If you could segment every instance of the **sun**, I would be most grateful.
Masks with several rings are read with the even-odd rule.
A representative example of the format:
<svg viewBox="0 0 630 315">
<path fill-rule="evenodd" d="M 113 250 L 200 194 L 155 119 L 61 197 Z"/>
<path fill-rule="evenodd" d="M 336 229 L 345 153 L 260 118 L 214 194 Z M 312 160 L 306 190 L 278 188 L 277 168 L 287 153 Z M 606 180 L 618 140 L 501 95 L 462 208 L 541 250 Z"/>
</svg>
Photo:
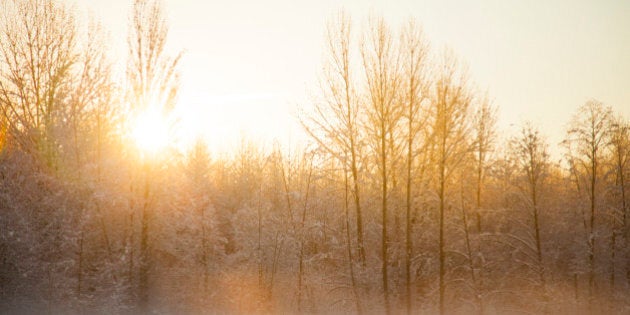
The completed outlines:
<svg viewBox="0 0 630 315">
<path fill-rule="evenodd" d="M 159 112 L 151 111 L 139 115 L 133 125 L 131 135 L 138 149 L 139 149 L 144 153 L 151 154 L 155 154 L 163 150 L 168 146 L 169 140 L 168 124 L 165 118 Z"/>
</svg>

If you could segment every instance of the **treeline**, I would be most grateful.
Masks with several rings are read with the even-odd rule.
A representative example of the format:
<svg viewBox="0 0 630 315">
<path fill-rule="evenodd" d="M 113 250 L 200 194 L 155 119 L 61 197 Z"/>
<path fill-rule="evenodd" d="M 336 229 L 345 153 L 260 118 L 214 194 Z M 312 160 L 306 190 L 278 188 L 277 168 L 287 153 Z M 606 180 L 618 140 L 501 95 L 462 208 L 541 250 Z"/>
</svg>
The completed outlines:
<svg viewBox="0 0 630 315">
<path fill-rule="evenodd" d="M 452 53 L 433 50 L 417 24 L 410 22 L 395 30 L 378 17 L 359 30 L 343 12 L 329 22 L 325 44 L 326 58 L 313 101 L 299 118 L 313 142 L 301 150 L 287 151 L 277 145 L 270 149 L 244 140 L 236 152 L 219 158 L 200 141 L 185 154 L 172 149 L 151 156 L 135 148 L 127 134 L 134 117 L 148 111 L 167 113 L 176 105 L 179 57 L 164 53 L 168 30 L 161 7 L 154 1 L 136 0 L 131 12 L 125 75 L 118 75 L 113 62 L 107 58 L 107 42 L 98 23 L 80 24 L 75 13 L 56 0 L 21 0 L 2 4 L 0 47 L 0 311 L 4 313 L 300 313 L 621 313 L 629 311 L 630 264 L 628 211 L 630 199 L 630 122 L 594 99 L 583 104 L 572 117 L 562 147 L 562 162 L 551 161 L 548 141 L 531 122 L 524 124 L 518 134 L 506 140 L 499 136 L 496 109 L 486 94 L 475 89 L 464 68 Z"/>
</svg>

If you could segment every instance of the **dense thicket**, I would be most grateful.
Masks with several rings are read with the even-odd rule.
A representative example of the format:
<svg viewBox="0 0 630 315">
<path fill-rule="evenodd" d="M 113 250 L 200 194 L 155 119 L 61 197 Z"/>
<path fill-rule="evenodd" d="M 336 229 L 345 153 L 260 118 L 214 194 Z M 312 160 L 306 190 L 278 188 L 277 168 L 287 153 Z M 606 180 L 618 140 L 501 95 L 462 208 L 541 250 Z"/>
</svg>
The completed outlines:
<svg viewBox="0 0 630 315">
<path fill-rule="evenodd" d="M 170 56 L 163 50 L 169 33 L 160 6 L 150 0 L 136 0 L 132 10 L 126 76 L 115 76 L 98 23 L 79 24 L 73 11 L 54 0 L 23 0 L 3 2 L 0 36 L 0 313 L 144 313 L 156 310 L 174 313 L 491 313 L 622 313 L 630 311 L 630 250 L 630 122 L 596 100 L 586 101 L 570 120 L 560 162 L 551 160 L 547 138 L 530 122 L 509 140 L 498 137 L 496 110 L 486 94 L 476 90 L 454 53 L 432 50 L 417 23 L 410 22 L 395 30 L 381 18 L 371 19 L 365 29 L 356 29 L 347 14 L 340 14 L 328 23 L 323 72 L 313 101 L 299 118 L 313 142 L 297 152 L 274 146 L 271 150 L 244 140 L 237 151 L 219 158 L 200 141 L 186 153 L 170 149 L 155 155 L 140 151 L 128 140 L 129 118 L 153 110 L 168 114 L 176 102 L 179 56 Z"/>
</svg>

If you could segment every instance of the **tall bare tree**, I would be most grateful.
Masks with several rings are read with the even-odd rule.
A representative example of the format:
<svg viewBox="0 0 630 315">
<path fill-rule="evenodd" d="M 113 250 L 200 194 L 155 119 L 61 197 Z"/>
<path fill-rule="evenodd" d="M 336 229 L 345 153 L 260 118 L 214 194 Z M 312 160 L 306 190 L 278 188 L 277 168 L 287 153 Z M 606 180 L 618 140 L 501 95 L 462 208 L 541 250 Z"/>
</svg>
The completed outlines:
<svg viewBox="0 0 630 315">
<path fill-rule="evenodd" d="M 178 64 L 181 57 L 181 53 L 172 58 L 166 51 L 166 43 L 168 35 L 168 26 L 164 16 L 162 7 L 158 0 L 135 0 L 130 18 L 128 38 L 128 56 L 127 77 L 130 87 L 128 100 L 132 116 L 142 115 L 147 112 L 155 111 L 163 116 L 173 109 L 179 87 Z M 139 308 L 146 309 L 148 301 L 148 273 L 150 268 L 149 251 L 149 237 L 151 182 L 149 178 L 151 172 L 150 165 L 145 162 L 143 174 L 145 178 L 142 190 L 143 199 L 141 213 L 140 255 L 138 293 Z"/>
<path fill-rule="evenodd" d="M 535 252 L 536 262 L 536 271 L 538 274 L 541 288 L 543 293 L 546 291 L 545 280 L 545 275 L 541 236 L 541 195 L 545 191 L 546 177 L 549 176 L 549 156 L 547 152 L 547 145 L 544 139 L 538 130 L 533 127 L 531 123 L 527 123 L 522 129 L 520 134 L 512 139 L 510 143 L 510 148 L 513 156 L 518 165 L 519 171 L 525 178 L 525 185 L 521 186 L 521 189 L 526 196 L 526 203 L 530 208 L 533 220 L 534 249 L 530 249 Z"/>
<path fill-rule="evenodd" d="M 399 101 L 400 75 L 401 71 L 398 52 L 395 48 L 391 31 L 383 18 L 373 18 L 370 22 L 361 46 L 361 52 L 366 82 L 366 125 L 368 129 L 369 141 L 374 154 L 376 163 L 378 167 L 378 176 L 381 188 L 381 213 L 382 217 L 381 244 L 381 264 L 383 292 L 384 296 L 385 312 L 390 314 L 390 306 L 388 280 L 388 207 L 389 181 L 391 174 L 390 167 L 397 150 L 394 144 L 395 133 L 402 116 L 401 107 L 397 106 Z"/>
<path fill-rule="evenodd" d="M 406 227 L 405 242 L 405 282 L 406 310 L 409 315 L 412 311 L 411 280 L 411 264 L 413 256 L 413 240 L 412 207 L 414 194 L 412 181 L 415 176 L 420 175 L 424 172 L 416 172 L 414 168 L 416 159 L 419 151 L 425 151 L 427 142 L 426 123 L 428 118 L 426 106 L 429 91 L 428 60 L 429 46 L 420 27 L 413 21 L 409 21 L 402 30 L 400 43 L 402 72 L 401 77 L 401 91 L 402 97 L 401 104 L 406 125 L 406 130 L 404 131 L 406 150 L 406 162 L 405 205 L 406 215 L 405 222 Z"/>
<path fill-rule="evenodd" d="M 600 102 L 595 100 L 590 100 L 579 108 L 578 112 L 572 119 L 565 142 L 574 156 L 569 156 L 577 173 L 582 175 L 585 180 L 583 185 L 588 192 L 589 211 L 587 217 L 586 235 L 588 250 L 587 257 L 589 268 L 589 295 L 592 300 L 595 287 L 595 278 L 596 224 L 596 218 L 600 209 L 598 194 L 601 178 L 602 161 L 606 148 L 609 143 L 609 122 L 611 118 L 611 109 Z"/>
<path fill-rule="evenodd" d="M 619 195 L 619 210 L 612 215 L 615 221 L 611 243 L 611 251 L 613 267 L 611 271 L 611 287 L 614 288 L 615 276 L 615 270 L 614 266 L 616 249 L 616 236 L 621 235 L 627 244 L 630 234 L 630 229 L 628 219 L 628 206 L 629 202 L 627 199 L 630 192 L 628 191 L 627 174 L 630 168 L 630 123 L 621 117 L 615 117 L 611 119 L 610 132 L 610 145 L 612 153 L 612 164 L 614 169 L 615 179 L 615 187 L 614 191 L 617 191 Z M 626 271 L 626 282 L 630 283 L 630 262 L 625 265 Z M 617 229 L 617 216 L 621 216 L 621 226 Z"/>
<path fill-rule="evenodd" d="M 467 85 L 467 77 L 455 58 L 450 52 L 445 52 L 434 87 L 434 94 L 431 106 L 432 124 L 433 160 L 436 168 L 437 184 L 436 190 L 439 200 L 439 291 L 439 310 L 441 315 L 445 313 L 446 258 L 445 241 L 445 227 L 448 184 L 450 177 L 464 159 L 470 149 L 468 136 L 470 120 L 469 110 L 472 97 Z"/>
<path fill-rule="evenodd" d="M 328 23 L 326 31 L 326 49 L 327 56 L 322 79 L 320 85 L 324 97 L 315 103 L 313 114 L 303 119 L 302 124 L 309 135 L 330 154 L 350 170 L 353 202 L 356 214 L 357 246 L 359 261 L 365 266 L 365 251 L 363 225 L 363 215 L 361 203 L 360 178 L 359 170 L 360 166 L 361 144 L 359 103 L 357 97 L 355 88 L 356 80 L 352 65 L 352 25 L 350 17 L 342 10 L 336 18 Z"/>
</svg>

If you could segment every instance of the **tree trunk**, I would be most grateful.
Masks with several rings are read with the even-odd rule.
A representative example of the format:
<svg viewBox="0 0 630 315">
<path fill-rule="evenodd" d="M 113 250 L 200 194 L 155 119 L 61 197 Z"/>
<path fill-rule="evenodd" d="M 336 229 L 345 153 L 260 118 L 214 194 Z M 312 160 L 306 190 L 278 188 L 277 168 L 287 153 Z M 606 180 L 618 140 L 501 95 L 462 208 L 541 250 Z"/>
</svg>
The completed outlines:
<svg viewBox="0 0 630 315">
<path fill-rule="evenodd" d="M 362 308 L 361 301 L 359 296 L 357 287 L 355 274 L 354 270 L 354 266 L 351 243 L 350 230 L 349 218 L 348 201 L 348 184 L 347 180 L 348 176 L 346 171 L 344 171 L 344 192 L 345 190 L 344 199 L 345 227 L 346 233 L 346 238 L 349 272 L 350 270 L 352 292 L 354 297 L 356 310 L 359 315 L 363 313 Z"/>
<path fill-rule="evenodd" d="M 444 315 L 445 313 L 444 303 L 445 297 L 445 262 L 444 239 L 444 223 L 445 213 L 444 215 L 445 207 L 444 199 L 445 195 L 445 167 L 444 163 L 443 158 L 440 162 L 439 179 L 439 188 L 438 192 L 439 200 L 439 314 Z"/>
<path fill-rule="evenodd" d="M 406 218 L 405 253 L 406 251 L 405 260 L 405 284 L 406 306 L 407 314 L 411 314 L 412 308 L 411 283 L 411 262 L 413 255 L 412 225 L 411 214 L 412 203 L 411 198 L 412 193 L 411 190 L 411 179 L 412 157 L 412 146 L 413 142 L 411 122 L 413 115 L 410 115 L 408 142 L 407 159 L 407 171 L 406 194 Z"/>
<path fill-rule="evenodd" d="M 145 164 L 144 170 L 144 181 L 145 179 L 143 196 L 144 202 L 142 209 L 140 245 L 139 280 L 139 305 L 141 312 L 146 312 L 148 310 L 149 292 L 148 294 L 149 286 L 148 281 L 150 265 L 149 248 L 149 205 L 150 201 L 149 198 L 150 190 L 149 171 L 148 164 Z"/>
<path fill-rule="evenodd" d="M 381 250 L 382 262 L 382 281 L 384 298 L 385 308 L 385 313 L 390 315 L 390 307 L 388 283 L 388 249 L 387 226 L 387 205 L 388 207 L 387 198 L 388 188 L 387 167 L 386 136 L 386 130 L 384 121 L 381 121 L 380 131 L 381 135 L 380 143 L 381 147 L 381 169 L 382 191 L 382 246 Z"/>
</svg>

